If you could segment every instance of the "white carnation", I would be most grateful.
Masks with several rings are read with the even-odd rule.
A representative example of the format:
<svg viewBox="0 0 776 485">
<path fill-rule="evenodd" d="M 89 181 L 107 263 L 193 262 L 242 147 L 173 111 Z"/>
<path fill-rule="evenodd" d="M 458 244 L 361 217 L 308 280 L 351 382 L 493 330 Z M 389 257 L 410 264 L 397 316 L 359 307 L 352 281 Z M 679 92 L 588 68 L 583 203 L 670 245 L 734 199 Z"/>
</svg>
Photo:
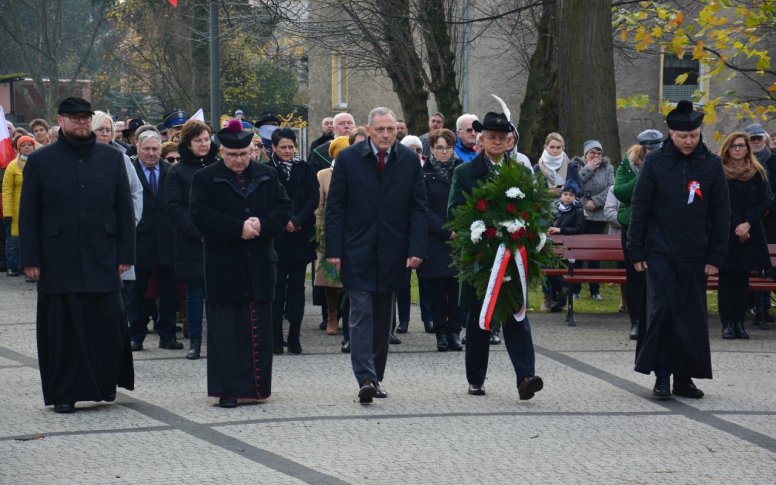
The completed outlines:
<svg viewBox="0 0 776 485">
<path fill-rule="evenodd" d="M 517 233 L 520 229 L 525 227 L 524 221 L 517 219 L 512 220 L 504 221 L 499 223 L 499 225 L 506 228 L 509 233 Z"/>
<path fill-rule="evenodd" d="M 540 233 L 539 236 L 540 240 L 536 247 L 537 252 L 541 252 L 547 241 L 547 237 L 544 233 Z"/>
<path fill-rule="evenodd" d="M 517 187 L 511 187 L 505 193 L 508 198 L 513 198 L 513 199 L 517 198 L 521 199 L 525 197 L 525 194 Z"/>
<path fill-rule="evenodd" d="M 481 220 L 477 220 L 471 224 L 470 228 L 471 236 L 471 241 L 474 243 L 479 243 L 486 229 L 485 223 Z"/>
<path fill-rule="evenodd" d="M 503 278 L 503 282 L 510 282 L 512 279 L 512 277 L 507 275 L 506 274 Z"/>
</svg>

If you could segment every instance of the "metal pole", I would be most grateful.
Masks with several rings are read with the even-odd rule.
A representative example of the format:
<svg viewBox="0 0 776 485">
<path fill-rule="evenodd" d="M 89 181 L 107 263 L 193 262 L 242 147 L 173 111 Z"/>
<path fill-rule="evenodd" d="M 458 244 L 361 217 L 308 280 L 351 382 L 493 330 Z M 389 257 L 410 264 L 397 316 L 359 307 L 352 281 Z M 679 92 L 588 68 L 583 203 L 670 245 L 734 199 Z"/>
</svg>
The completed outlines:
<svg viewBox="0 0 776 485">
<path fill-rule="evenodd" d="M 211 123 L 214 130 L 220 130 L 221 101 L 219 68 L 220 64 L 219 45 L 218 6 L 218 0 L 211 0 L 210 5 L 210 75 L 211 97 L 210 101 Z"/>
<path fill-rule="evenodd" d="M 461 93 L 462 109 L 463 113 L 468 113 L 468 85 L 469 41 L 470 27 L 468 23 L 469 17 L 469 0 L 463 0 L 462 11 L 464 24 L 463 27 L 462 63 L 461 76 Z"/>
</svg>

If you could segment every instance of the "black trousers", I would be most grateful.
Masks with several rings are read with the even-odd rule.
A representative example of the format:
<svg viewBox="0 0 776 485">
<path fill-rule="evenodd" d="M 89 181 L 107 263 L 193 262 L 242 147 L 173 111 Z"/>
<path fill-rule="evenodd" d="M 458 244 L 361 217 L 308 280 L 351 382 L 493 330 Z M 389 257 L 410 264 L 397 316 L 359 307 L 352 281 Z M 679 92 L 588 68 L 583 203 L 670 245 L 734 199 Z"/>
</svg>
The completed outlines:
<svg viewBox="0 0 776 485">
<path fill-rule="evenodd" d="M 127 308 L 127 312 L 130 328 L 130 337 L 132 341 L 143 341 L 147 332 L 147 324 L 154 315 L 156 306 L 150 303 L 145 297 L 146 291 L 154 269 L 158 284 L 159 294 L 158 318 L 156 322 L 155 329 L 161 340 L 175 340 L 176 334 L 177 285 L 173 266 L 157 266 L 156 268 L 135 268 L 136 274 L 136 279 L 130 287 Z"/>
<path fill-rule="evenodd" d="M 720 319 L 724 322 L 729 322 L 744 321 L 748 307 L 749 293 L 749 273 L 744 271 L 739 271 L 721 270 L 719 273 L 718 300 Z"/>
<path fill-rule="evenodd" d="M 434 328 L 436 334 L 458 334 L 461 330 L 462 313 L 458 303 L 459 284 L 455 277 L 451 276 L 444 278 L 429 278 L 423 280 L 428 289 L 429 297 Z"/>
<path fill-rule="evenodd" d="M 281 325 L 284 317 L 285 316 L 290 323 L 300 323 L 304 315 L 305 298 L 304 287 L 307 263 L 291 263 L 277 262 L 277 279 L 275 297 L 273 304 L 272 312 L 273 324 L 277 326 Z"/>
<path fill-rule="evenodd" d="M 627 250 L 627 239 L 628 225 L 622 225 L 621 240 L 625 261 L 627 294 L 627 303 L 631 323 L 634 324 L 645 321 L 646 317 L 646 305 L 645 294 L 646 290 L 645 281 L 645 272 L 639 272 L 635 270 L 634 263 Z"/>
<path fill-rule="evenodd" d="M 522 322 L 518 322 L 513 319 L 501 325 L 503 338 L 507 351 L 515 371 L 518 384 L 523 378 L 535 375 L 535 356 L 529 322 L 527 316 Z M 487 370 L 490 345 L 490 332 L 480 329 L 479 324 L 480 307 L 470 309 L 467 324 L 465 358 L 467 379 L 469 384 L 482 385 L 485 381 Z"/>
</svg>

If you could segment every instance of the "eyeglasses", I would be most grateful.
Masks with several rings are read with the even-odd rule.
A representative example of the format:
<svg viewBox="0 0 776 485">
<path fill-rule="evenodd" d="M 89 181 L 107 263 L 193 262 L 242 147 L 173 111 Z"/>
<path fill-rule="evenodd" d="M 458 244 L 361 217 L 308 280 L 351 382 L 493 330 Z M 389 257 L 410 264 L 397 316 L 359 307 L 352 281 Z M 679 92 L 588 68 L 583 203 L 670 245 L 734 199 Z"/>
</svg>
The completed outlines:
<svg viewBox="0 0 776 485">
<path fill-rule="evenodd" d="M 175 163 L 181 160 L 181 158 L 180 156 L 176 157 L 170 156 L 168 157 L 166 157 L 165 160 L 170 163 Z"/>
<path fill-rule="evenodd" d="M 251 154 L 250 152 L 224 152 L 223 154 L 223 158 L 234 159 L 236 159 L 241 158 L 246 159 L 250 158 Z"/>
<path fill-rule="evenodd" d="M 96 133 L 111 133 L 112 131 L 112 129 L 110 128 L 103 127 L 92 130 Z"/>
<path fill-rule="evenodd" d="M 732 144 L 730 145 L 730 149 L 736 150 L 737 149 L 743 149 L 747 148 L 747 146 L 744 142 L 743 144 Z"/>
<path fill-rule="evenodd" d="M 434 146 L 433 148 L 435 151 L 446 152 L 453 150 L 453 147 L 449 146 Z"/>
<path fill-rule="evenodd" d="M 63 115 L 63 116 L 71 121 L 71 122 L 79 124 L 83 124 L 91 122 L 93 116 L 89 115 L 74 116 L 70 115 Z"/>
<path fill-rule="evenodd" d="M 461 129 L 459 130 L 464 132 L 471 133 L 475 132 L 474 128 L 473 128 L 469 127 L 471 128 Z"/>
<path fill-rule="evenodd" d="M 419 154 L 423 153 L 423 149 L 421 148 L 414 148 L 414 151 Z"/>
</svg>

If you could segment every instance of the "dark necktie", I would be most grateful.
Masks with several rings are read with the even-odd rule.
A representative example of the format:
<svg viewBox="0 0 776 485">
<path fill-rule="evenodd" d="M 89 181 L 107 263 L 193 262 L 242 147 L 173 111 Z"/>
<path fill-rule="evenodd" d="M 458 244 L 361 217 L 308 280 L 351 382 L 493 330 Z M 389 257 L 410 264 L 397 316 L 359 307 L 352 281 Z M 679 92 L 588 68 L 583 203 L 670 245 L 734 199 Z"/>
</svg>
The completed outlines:
<svg viewBox="0 0 776 485">
<path fill-rule="evenodd" d="M 151 190 L 154 195 L 154 196 L 158 196 L 158 188 L 157 181 L 154 168 L 150 168 L 149 171 L 149 183 Z"/>
<path fill-rule="evenodd" d="M 381 174 L 385 171 L 385 158 L 386 154 L 383 152 L 378 152 L 378 168 Z"/>
</svg>

